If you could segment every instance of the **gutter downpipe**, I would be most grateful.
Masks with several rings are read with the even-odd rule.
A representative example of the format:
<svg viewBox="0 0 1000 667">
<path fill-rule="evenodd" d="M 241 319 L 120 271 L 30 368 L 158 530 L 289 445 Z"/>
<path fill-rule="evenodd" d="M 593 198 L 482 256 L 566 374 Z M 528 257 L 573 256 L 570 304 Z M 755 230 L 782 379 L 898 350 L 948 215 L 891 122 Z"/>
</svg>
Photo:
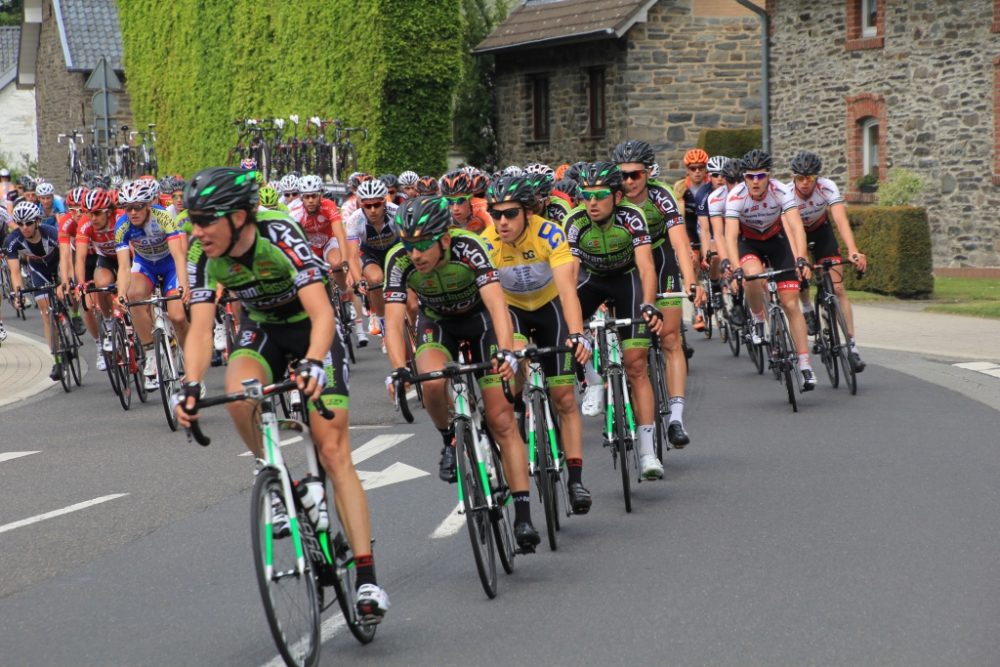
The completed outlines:
<svg viewBox="0 0 1000 667">
<path fill-rule="evenodd" d="M 769 18 L 766 11 L 748 0 L 736 0 L 737 3 L 755 13 L 760 18 L 762 35 L 762 55 L 761 74 L 762 78 L 761 89 L 762 101 L 761 105 L 762 117 L 762 141 L 764 150 L 770 153 L 769 86 Z"/>
</svg>

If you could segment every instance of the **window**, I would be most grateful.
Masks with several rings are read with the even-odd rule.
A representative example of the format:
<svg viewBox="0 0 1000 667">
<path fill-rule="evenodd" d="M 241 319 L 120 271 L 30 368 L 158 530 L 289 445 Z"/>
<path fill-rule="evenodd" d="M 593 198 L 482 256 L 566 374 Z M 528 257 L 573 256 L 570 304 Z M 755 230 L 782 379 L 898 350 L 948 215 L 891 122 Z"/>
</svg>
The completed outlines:
<svg viewBox="0 0 1000 667">
<path fill-rule="evenodd" d="M 862 143 L 862 163 L 863 165 L 862 176 L 865 177 L 871 176 L 877 179 L 879 175 L 879 122 L 877 118 L 871 117 L 867 117 L 861 121 Z"/>
<path fill-rule="evenodd" d="M 531 79 L 533 119 L 533 141 L 548 141 L 550 137 L 549 112 L 549 79 L 547 75 L 536 75 Z"/>
<path fill-rule="evenodd" d="M 878 0 L 861 0 L 861 37 L 875 37 L 878 33 L 878 26 L 877 22 L 878 16 Z"/>
<path fill-rule="evenodd" d="M 888 116 L 885 99 L 880 95 L 863 92 L 845 98 L 847 113 L 846 124 L 847 136 L 848 182 L 845 197 L 848 202 L 874 202 L 873 191 L 885 176 L 884 164 L 888 164 L 889 156 L 887 152 Z"/>
<path fill-rule="evenodd" d="M 606 122 L 605 89 L 606 81 L 604 68 L 591 68 L 589 72 L 589 137 L 604 137 L 607 129 Z"/>
<path fill-rule="evenodd" d="M 849 51 L 858 50 L 884 48 L 886 25 L 886 7 L 883 0 L 849 0 L 846 4 L 846 20 L 847 32 L 845 42 L 845 50 Z"/>
</svg>

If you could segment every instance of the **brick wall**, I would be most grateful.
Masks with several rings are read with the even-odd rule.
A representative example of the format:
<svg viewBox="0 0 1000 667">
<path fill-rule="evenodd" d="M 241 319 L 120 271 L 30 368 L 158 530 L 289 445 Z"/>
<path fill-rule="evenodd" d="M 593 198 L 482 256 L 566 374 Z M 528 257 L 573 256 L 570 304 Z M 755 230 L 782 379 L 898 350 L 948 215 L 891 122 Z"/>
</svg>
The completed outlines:
<svg viewBox="0 0 1000 667">
<path fill-rule="evenodd" d="M 859 113 L 864 94 L 883 99 L 879 177 L 894 166 L 917 171 L 927 184 L 917 203 L 929 209 L 935 266 L 1000 266 L 1000 188 L 992 180 L 998 146 L 995 132 L 997 75 L 992 64 L 1000 52 L 1000 34 L 991 31 L 997 0 L 969 0 L 959 3 L 920 2 L 880 2 L 883 48 L 848 50 L 847 6 L 856 0 L 822 3 L 805 0 L 782 0 L 768 3 L 772 13 L 771 64 L 771 113 L 772 143 L 778 175 L 787 175 L 787 162 L 797 150 L 811 149 L 823 157 L 825 172 L 846 192 L 854 189 L 859 146 L 852 142 L 856 126 L 851 115 Z"/>
</svg>

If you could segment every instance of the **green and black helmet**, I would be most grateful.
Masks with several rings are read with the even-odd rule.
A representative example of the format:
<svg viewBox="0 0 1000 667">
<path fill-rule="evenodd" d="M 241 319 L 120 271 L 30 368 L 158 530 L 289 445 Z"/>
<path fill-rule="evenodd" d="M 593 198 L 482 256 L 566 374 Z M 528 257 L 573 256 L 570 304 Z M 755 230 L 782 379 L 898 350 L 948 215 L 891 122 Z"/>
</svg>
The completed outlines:
<svg viewBox="0 0 1000 667">
<path fill-rule="evenodd" d="M 628 140 L 617 145 L 612 152 L 611 160 L 617 164 L 632 163 L 640 163 L 648 167 L 656 162 L 655 152 L 647 142 L 636 140 Z"/>
<path fill-rule="evenodd" d="M 622 174 L 617 164 L 609 162 L 593 162 L 585 165 L 580 169 L 578 179 L 581 188 L 608 187 L 614 192 L 620 191 L 622 186 Z"/>
<path fill-rule="evenodd" d="M 449 228 L 452 224 L 452 217 L 447 200 L 440 196 L 419 196 L 405 202 L 398 208 L 395 218 L 395 223 L 399 232 L 400 238 L 406 241 L 413 242 L 430 238 L 435 239 L 440 238 Z"/>
<path fill-rule="evenodd" d="M 202 170 L 192 179 L 185 189 L 184 198 L 186 208 L 193 211 L 216 212 L 226 212 L 238 210 L 252 210 L 257 207 L 259 200 L 259 186 L 256 170 L 246 170 L 230 167 L 215 167 Z"/>
<path fill-rule="evenodd" d="M 516 176 L 502 176 L 487 188 L 486 195 L 487 204 L 491 206 L 495 204 L 507 202 L 515 202 L 529 208 L 534 207 L 536 194 L 534 182 L 539 176 L 520 177 Z"/>
</svg>

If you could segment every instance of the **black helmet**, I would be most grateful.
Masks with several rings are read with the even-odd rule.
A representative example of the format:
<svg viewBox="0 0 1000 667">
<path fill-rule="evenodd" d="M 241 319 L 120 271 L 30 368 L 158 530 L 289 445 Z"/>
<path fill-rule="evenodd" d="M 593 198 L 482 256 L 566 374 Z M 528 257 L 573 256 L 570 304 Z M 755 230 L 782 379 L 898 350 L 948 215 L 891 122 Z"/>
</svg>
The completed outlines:
<svg viewBox="0 0 1000 667">
<path fill-rule="evenodd" d="M 622 184 L 622 174 L 617 164 L 606 162 L 594 162 L 587 165 L 580 170 L 578 179 L 581 188 L 605 186 L 610 188 L 613 192 L 620 191 Z"/>
<path fill-rule="evenodd" d="M 439 182 L 440 186 L 440 193 L 445 196 L 457 196 L 466 195 L 471 193 L 471 182 L 468 174 L 465 170 L 459 169 L 450 172 L 441 177 Z"/>
<path fill-rule="evenodd" d="M 728 160 L 728 161 L 723 168 L 722 173 L 726 181 L 731 185 L 737 183 L 742 180 L 743 169 L 741 160 L 733 158 Z"/>
<path fill-rule="evenodd" d="M 525 179 L 529 182 L 538 198 L 550 197 L 553 188 L 554 180 L 554 174 L 544 173 L 542 174 L 526 174 Z"/>
<path fill-rule="evenodd" d="M 814 153 L 806 151 L 801 151 L 794 156 L 791 161 L 791 170 L 794 175 L 811 176 L 818 175 L 822 168 L 822 161 L 820 157 Z"/>
<path fill-rule="evenodd" d="M 515 202 L 529 208 L 535 205 L 535 188 L 533 179 L 524 177 L 512 176 L 502 176 L 487 188 L 486 195 L 486 201 L 490 205 L 507 202 Z"/>
<path fill-rule="evenodd" d="M 412 241 L 429 238 L 438 238 L 448 230 L 452 223 L 452 218 L 447 200 L 440 196 L 419 196 L 405 202 L 398 208 L 395 218 L 395 223 L 401 238 L 408 241 Z"/>
<path fill-rule="evenodd" d="M 631 163 L 640 163 L 648 167 L 655 163 L 655 152 L 649 144 L 643 141 L 635 140 L 628 140 L 617 145 L 614 149 L 610 160 L 618 164 Z"/>
<path fill-rule="evenodd" d="M 760 149 L 752 149 L 745 154 L 741 159 L 743 171 L 748 171 L 765 170 L 770 171 L 772 167 L 772 159 L 770 154 Z"/>
<path fill-rule="evenodd" d="M 388 189 L 398 189 L 398 177 L 394 174 L 388 173 L 379 176 L 378 179 L 385 184 Z"/>
<path fill-rule="evenodd" d="M 259 186 L 257 182 L 255 170 L 246 170 L 230 167 L 217 167 L 201 170 L 187 186 L 184 193 L 185 208 L 195 211 L 225 212 L 242 209 L 246 210 L 255 209 L 259 200 Z"/>
<path fill-rule="evenodd" d="M 564 177 L 554 183 L 553 190 L 563 193 L 571 199 L 575 201 L 579 198 L 580 187 L 578 182 L 573 179 Z"/>
<path fill-rule="evenodd" d="M 582 171 L 587 167 L 589 163 L 582 161 L 573 164 L 568 168 L 564 174 L 564 177 L 580 182 L 580 176 Z"/>
</svg>

